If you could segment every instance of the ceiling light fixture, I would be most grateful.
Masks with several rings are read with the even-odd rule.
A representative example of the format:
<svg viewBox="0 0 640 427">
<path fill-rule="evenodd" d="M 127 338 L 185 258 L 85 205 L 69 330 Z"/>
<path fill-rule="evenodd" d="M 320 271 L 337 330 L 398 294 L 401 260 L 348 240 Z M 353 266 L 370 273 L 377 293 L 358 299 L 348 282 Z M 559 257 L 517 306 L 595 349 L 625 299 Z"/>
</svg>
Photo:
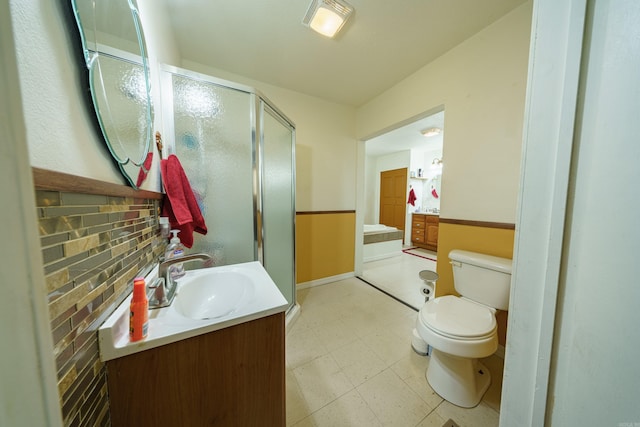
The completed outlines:
<svg viewBox="0 0 640 427">
<path fill-rule="evenodd" d="M 312 0 L 312 1 L 302 22 L 306 26 L 327 37 L 333 37 L 342 27 L 354 10 L 354 8 L 343 0 Z"/>
<path fill-rule="evenodd" d="M 441 129 L 437 127 L 430 127 L 432 128 L 428 128 L 421 131 L 422 135 L 426 137 L 429 137 L 437 135 L 441 133 Z"/>
</svg>

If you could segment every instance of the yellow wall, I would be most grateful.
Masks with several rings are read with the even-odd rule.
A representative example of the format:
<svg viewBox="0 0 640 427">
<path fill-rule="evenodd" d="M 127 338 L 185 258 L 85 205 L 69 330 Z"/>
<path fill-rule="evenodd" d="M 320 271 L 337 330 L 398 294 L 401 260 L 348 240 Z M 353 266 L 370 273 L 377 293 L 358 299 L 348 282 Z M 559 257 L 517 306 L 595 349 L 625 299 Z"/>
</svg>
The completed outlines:
<svg viewBox="0 0 640 427">
<path fill-rule="evenodd" d="M 513 250 L 515 230 L 511 229 L 444 223 L 440 222 L 439 226 L 438 239 L 438 257 L 436 270 L 439 276 L 436 286 L 436 296 L 451 294 L 456 294 L 453 281 L 453 274 L 448 255 L 451 250 L 459 249 L 512 259 L 513 255 Z M 497 312 L 499 343 L 504 345 L 506 341 L 506 332 L 507 316 L 506 312 Z"/>
<path fill-rule="evenodd" d="M 302 283 L 347 273 L 354 271 L 355 231 L 355 212 L 350 211 L 346 212 L 324 212 L 296 214 L 296 283 Z"/>
</svg>

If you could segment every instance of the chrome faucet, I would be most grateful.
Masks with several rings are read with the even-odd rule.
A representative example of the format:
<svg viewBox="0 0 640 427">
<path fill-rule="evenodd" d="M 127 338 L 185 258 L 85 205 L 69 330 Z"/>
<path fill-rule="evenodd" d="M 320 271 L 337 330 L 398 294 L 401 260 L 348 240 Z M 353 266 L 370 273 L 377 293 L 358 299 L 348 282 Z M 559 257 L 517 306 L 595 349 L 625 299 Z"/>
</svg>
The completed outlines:
<svg viewBox="0 0 640 427">
<path fill-rule="evenodd" d="M 188 262 L 197 260 L 202 261 L 202 267 L 209 267 L 213 266 L 214 260 L 210 255 L 203 253 L 197 253 L 184 256 L 177 258 L 168 259 L 160 263 L 158 269 L 158 278 L 152 284 L 148 286 L 149 291 L 148 295 L 149 299 L 149 309 L 155 309 L 169 306 L 172 302 L 175 296 L 177 287 L 176 281 L 171 278 L 170 269 L 169 267 L 174 264 Z"/>
</svg>

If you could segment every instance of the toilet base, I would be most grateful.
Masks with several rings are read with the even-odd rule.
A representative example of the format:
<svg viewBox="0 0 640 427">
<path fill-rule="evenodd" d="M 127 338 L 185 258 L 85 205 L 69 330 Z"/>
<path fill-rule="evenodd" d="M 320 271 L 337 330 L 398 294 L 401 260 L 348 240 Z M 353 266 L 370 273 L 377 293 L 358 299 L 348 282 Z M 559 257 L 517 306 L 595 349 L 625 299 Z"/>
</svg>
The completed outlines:
<svg viewBox="0 0 640 427">
<path fill-rule="evenodd" d="M 411 342 L 412 348 L 418 355 L 423 356 L 428 356 L 430 352 L 430 347 L 419 335 L 416 329 L 413 329 L 412 344 Z"/>
<path fill-rule="evenodd" d="M 466 408 L 474 407 L 478 405 L 491 382 L 490 371 L 476 359 L 462 358 L 450 355 L 433 348 L 426 376 L 428 382 L 434 391 L 444 399 L 455 405 Z"/>
</svg>

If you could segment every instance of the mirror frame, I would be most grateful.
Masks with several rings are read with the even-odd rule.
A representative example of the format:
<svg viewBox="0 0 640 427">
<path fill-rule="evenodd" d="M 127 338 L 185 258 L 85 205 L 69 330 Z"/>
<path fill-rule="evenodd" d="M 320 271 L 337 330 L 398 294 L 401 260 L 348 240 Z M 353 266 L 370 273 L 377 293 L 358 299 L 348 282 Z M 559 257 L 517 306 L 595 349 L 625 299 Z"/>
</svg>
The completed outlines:
<svg viewBox="0 0 640 427">
<path fill-rule="evenodd" d="M 131 18 L 135 29 L 139 51 L 139 55 L 121 51 L 117 49 L 98 45 L 96 39 L 95 50 L 89 48 L 78 5 L 82 1 L 91 1 L 95 14 L 95 3 L 100 0 L 70 0 L 73 16 L 79 32 L 85 66 L 88 70 L 89 88 L 93 106 L 101 133 L 112 157 L 130 186 L 137 189 L 144 180 L 148 171 L 152 149 L 153 120 L 154 114 L 151 96 L 150 74 L 149 69 L 146 43 L 136 0 L 102 0 L 111 3 L 117 1 L 126 2 L 131 13 Z M 117 135 L 109 134 L 106 122 L 112 117 L 108 113 L 109 98 L 105 89 L 101 84 L 103 80 L 100 58 L 115 59 L 142 67 L 144 79 L 144 113 L 146 125 L 144 130 L 140 132 L 142 146 L 138 147 L 135 153 L 128 153 L 126 149 L 120 150 L 115 149 L 116 144 L 125 147 Z M 98 91 L 102 92 L 106 101 L 106 105 L 100 105 Z"/>
</svg>

